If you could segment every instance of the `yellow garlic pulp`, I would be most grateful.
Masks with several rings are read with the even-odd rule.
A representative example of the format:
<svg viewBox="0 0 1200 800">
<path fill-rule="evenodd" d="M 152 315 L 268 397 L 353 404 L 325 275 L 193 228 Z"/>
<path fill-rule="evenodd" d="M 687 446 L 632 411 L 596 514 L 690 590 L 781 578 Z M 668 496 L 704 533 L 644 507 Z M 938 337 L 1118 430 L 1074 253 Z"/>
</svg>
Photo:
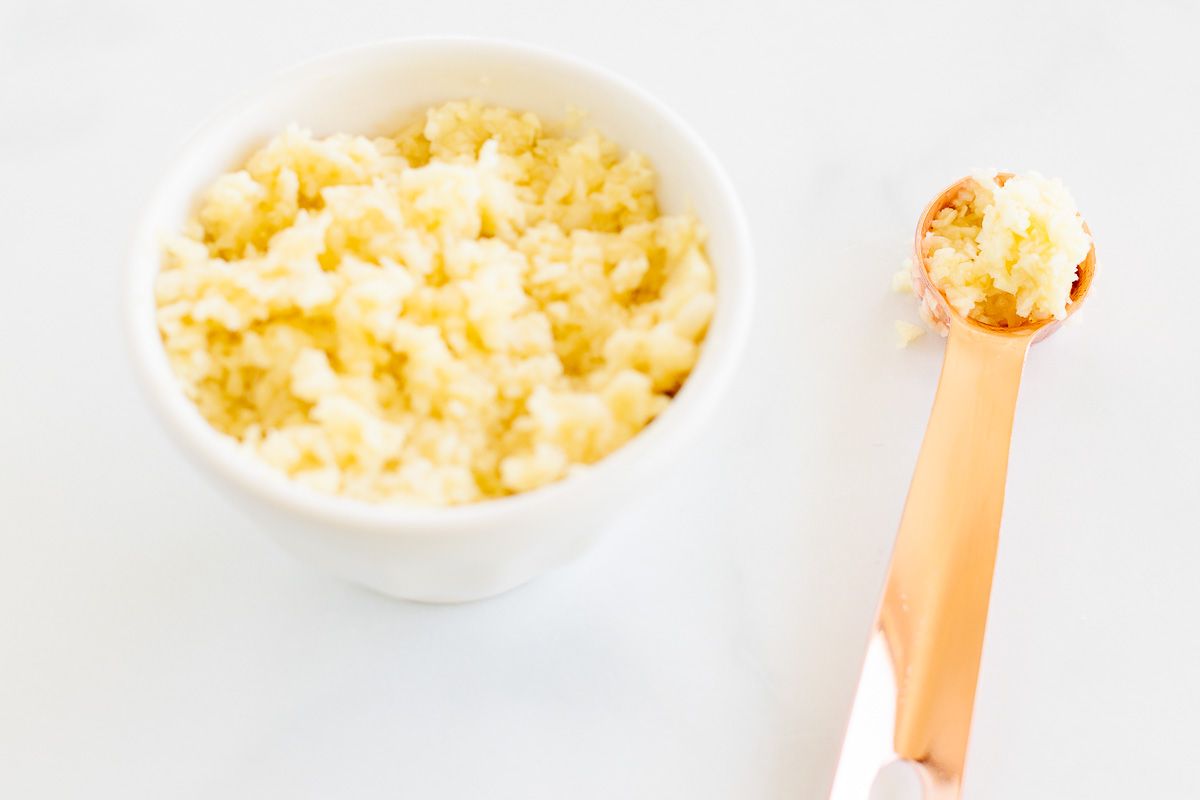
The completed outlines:
<svg viewBox="0 0 1200 800">
<path fill-rule="evenodd" d="M 169 239 L 156 287 L 159 331 L 181 386 L 211 425 L 287 475 L 319 490 L 366 500 L 442 505 L 471 502 L 534 489 L 609 454 L 639 432 L 665 408 L 695 365 L 715 304 L 714 274 L 704 252 L 704 230 L 691 215 L 659 215 L 652 165 L 594 132 L 576 134 L 528 113 L 457 101 L 430 109 L 396 136 L 372 138 L 342 134 L 319 138 L 297 128 L 283 132 L 208 189 L 186 231 Z"/>
<path fill-rule="evenodd" d="M 1012 176 L 1000 186 L 994 173 L 979 173 L 934 220 L 923 242 L 930 279 L 957 312 L 985 324 L 1006 327 L 1066 317 L 1078 265 L 1087 257 L 1092 243 L 1071 196 L 1059 180 L 1048 180 L 1035 173 Z"/>
</svg>

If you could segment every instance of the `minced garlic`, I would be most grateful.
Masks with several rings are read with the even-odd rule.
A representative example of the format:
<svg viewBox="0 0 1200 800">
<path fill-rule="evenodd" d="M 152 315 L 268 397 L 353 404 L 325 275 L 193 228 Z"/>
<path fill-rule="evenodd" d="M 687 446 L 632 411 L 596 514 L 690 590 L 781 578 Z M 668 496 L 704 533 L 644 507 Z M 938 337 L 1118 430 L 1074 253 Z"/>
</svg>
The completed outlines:
<svg viewBox="0 0 1200 800">
<path fill-rule="evenodd" d="M 714 273 L 704 253 L 704 230 L 691 215 L 659 215 L 652 165 L 594 132 L 573 135 L 528 113 L 457 101 L 431 109 L 395 136 L 371 138 L 341 134 L 320 138 L 293 127 L 210 186 L 184 233 L 170 238 L 156 288 L 161 339 L 184 390 L 211 424 L 284 473 L 316 489 L 371 501 L 456 505 L 533 489 L 610 454 L 660 414 L 693 368 L 714 307 Z"/>
<path fill-rule="evenodd" d="M 956 312 L 985 324 L 1012 327 L 1031 322 L 1065 318 L 1078 265 L 1087 257 L 1092 243 L 1069 193 L 1059 180 L 1048 180 L 1035 173 L 1010 177 L 1001 187 L 993 173 L 979 173 L 949 206 L 938 213 L 924 239 L 927 270 L 932 281 Z"/>
<path fill-rule="evenodd" d="M 906 347 L 924 334 L 925 329 L 918 325 L 902 320 L 896 320 L 894 323 L 894 328 L 897 335 L 897 341 L 898 347 Z"/>
<path fill-rule="evenodd" d="M 893 274 L 892 281 L 892 290 L 898 293 L 914 295 L 913 278 L 912 274 L 913 264 L 912 259 L 905 259 L 902 268 Z"/>
</svg>

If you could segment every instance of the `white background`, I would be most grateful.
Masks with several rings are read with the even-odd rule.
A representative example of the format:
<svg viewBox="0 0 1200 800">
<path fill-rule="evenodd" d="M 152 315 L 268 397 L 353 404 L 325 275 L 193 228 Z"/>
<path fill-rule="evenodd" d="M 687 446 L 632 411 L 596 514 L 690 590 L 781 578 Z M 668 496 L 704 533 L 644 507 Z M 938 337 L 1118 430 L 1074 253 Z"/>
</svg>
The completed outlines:
<svg viewBox="0 0 1200 800">
<path fill-rule="evenodd" d="M 1098 238 L 1099 269 L 1088 308 L 1031 354 L 1016 420 L 1006 514 L 976 715 L 966 795 L 974 800 L 1200 797 L 1200 647 L 1196 630 L 1200 602 L 1200 350 L 1196 337 L 1200 158 L 1200 14 L 1193 3 L 834 3 L 611 0 L 583 5 L 552 0 L 88 2 L 0 0 L 0 701 L 0 797 L 17 798 L 821 798 L 830 780 L 873 606 L 937 377 L 942 341 L 928 335 L 909 350 L 895 350 L 891 323 L 913 311 L 887 289 L 920 208 L 935 192 L 976 165 L 1039 170 L 1066 180 Z M 393 602 L 321 576 L 276 551 L 183 461 L 149 417 L 129 375 L 115 311 L 122 252 L 140 205 L 184 138 L 204 117 L 271 72 L 325 50 L 385 36 L 464 32 L 538 42 L 598 62 L 642 84 L 689 120 L 725 162 L 752 220 L 761 293 L 745 369 L 711 431 L 580 562 L 496 600 L 463 607 L 426 607 Z"/>
</svg>

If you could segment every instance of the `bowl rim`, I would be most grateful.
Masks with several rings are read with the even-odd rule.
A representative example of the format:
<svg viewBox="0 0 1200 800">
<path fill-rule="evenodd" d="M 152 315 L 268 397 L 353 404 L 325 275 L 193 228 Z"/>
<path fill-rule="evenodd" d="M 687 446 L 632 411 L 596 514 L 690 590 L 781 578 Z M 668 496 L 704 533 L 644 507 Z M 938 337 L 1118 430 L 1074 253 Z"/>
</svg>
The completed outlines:
<svg viewBox="0 0 1200 800">
<path fill-rule="evenodd" d="M 424 36 L 389 38 L 328 51 L 275 72 L 209 116 L 177 149 L 141 210 L 125 260 L 122 318 L 128 347 L 142 392 L 181 451 L 205 470 L 272 505 L 301 516 L 356 529 L 422 531 L 463 531 L 521 517 L 536 509 L 591 498 L 623 471 L 643 473 L 693 436 L 718 403 L 736 371 L 749 334 L 754 290 L 750 228 L 733 184 L 711 149 L 679 115 L 639 86 L 604 67 L 543 47 L 509 40 L 468 36 Z M 682 388 L 655 420 L 615 451 L 559 480 L 525 492 L 458 505 L 430 506 L 368 501 L 321 492 L 300 483 L 243 450 L 235 440 L 212 427 L 183 392 L 170 367 L 155 324 L 152 279 L 158 270 L 145 267 L 146 258 L 157 264 L 161 238 L 154 226 L 154 209 L 169 199 L 198 188 L 186 181 L 186 165 L 209 141 L 217 139 L 254 101 L 287 82 L 314 78 L 321 68 L 346 63 L 395 48 L 427 48 L 476 54 L 485 49 L 493 56 L 531 59 L 581 74 L 650 109 L 677 140 L 685 141 L 713 184 L 718 186 L 732 243 L 732 263 L 719 278 L 719 282 L 737 281 L 731 304 L 722 309 L 727 317 L 709 327 L 698 361 Z"/>
</svg>

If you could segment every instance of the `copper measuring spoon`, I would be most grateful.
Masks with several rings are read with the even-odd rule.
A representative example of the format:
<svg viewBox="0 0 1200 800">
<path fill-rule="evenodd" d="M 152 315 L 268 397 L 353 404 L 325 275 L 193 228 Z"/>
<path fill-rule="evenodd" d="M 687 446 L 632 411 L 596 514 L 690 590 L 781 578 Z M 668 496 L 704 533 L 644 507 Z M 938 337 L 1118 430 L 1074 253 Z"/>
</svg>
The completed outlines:
<svg viewBox="0 0 1200 800">
<path fill-rule="evenodd" d="M 914 271 L 916 290 L 937 323 L 949 328 L 942 372 L 906 502 L 831 795 L 831 800 L 950 800 L 960 795 L 1003 505 L 1012 424 L 1022 369 L 1031 344 L 1048 336 L 1061 321 L 1034 322 L 1010 328 L 985 325 L 956 313 L 928 277 L 926 234 L 937 213 L 974 185 L 971 177 L 949 186 L 927 206 L 916 229 Z M 1088 292 L 1095 268 L 1095 245 L 1078 268 L 1067 315 L 1077 310 Z M 1002 173 L 996 177 L 1001 185 L 1012 174 Z"/>
</svg>

